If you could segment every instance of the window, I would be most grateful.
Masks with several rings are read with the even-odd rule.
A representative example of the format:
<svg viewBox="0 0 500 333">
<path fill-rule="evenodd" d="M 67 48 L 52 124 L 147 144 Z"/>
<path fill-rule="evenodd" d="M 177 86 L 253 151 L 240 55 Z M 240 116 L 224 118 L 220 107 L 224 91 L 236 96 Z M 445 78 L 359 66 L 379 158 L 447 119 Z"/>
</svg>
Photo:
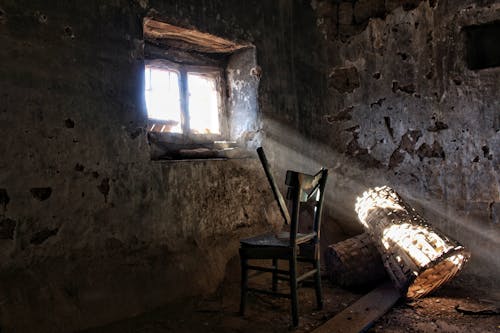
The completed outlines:
<svg viewBox="0 0 500 333">
<path fill-rule="evenodd" d="M 189 128 L 194 134 L 213 134 L 211 133 L 220 134 L 219 114 L 220 104 L 220 96 L 217 82 L 218 83 L 221 78 L 209 73 L 199 73 L 187 72 L 187 90 L 189 98 L 187 102 L 188 110 L 188 118 L 190 119 Z"/>
<path fill-rule="evenodd" d="M 145 95 L 148 117 L 150 121 L 149 130 L 157 132 L 193 134 L 221 135 L 221 123 L 223 119 L 222 86 L 223 79 L 221 70 L 210 68 L 183 66 L 173 64 L 167 65 L 151 65 L 145 64 Z"/>
<path fill-rule="evenodd" d="M 180 77 L 178 72 L 168 69 L 146 66 L 145 71 L 145 94 L 148 117 L 153 123 L 150 129 L 152 131 L 178 133 L 182 132 L 181 124 L 180 91 L 179 87 Z"/>
<path fill-rule="evenodd" d="M 255 47 L 247 43 L 236 43 L 207 33 L 175 26 L 149 18 L 145 18 L 143 24 L 145 42 L 144 47 L 144 95 L 148 126 L 148 139 L 152 160 L 173 160 L 219 158 L 238 158 L 245 157 L 259 145 L 261 138 L 258 111 L 257 92 L 260 76 L 257 64 Z"/>
<path fill-rule="evenodd" d="M 467 64 L 469 69 L 476 70 L 500 66 L 500 20 L 486 24 L 469 26 L 464 28 L 466 39 Z"/>
</svg>

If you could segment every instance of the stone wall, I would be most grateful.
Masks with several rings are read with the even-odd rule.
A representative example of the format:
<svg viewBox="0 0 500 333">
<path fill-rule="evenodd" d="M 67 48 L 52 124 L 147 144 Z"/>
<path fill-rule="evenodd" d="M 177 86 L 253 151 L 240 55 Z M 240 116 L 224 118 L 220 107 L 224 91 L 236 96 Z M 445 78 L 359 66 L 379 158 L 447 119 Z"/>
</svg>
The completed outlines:
<svg viewBox="0 0 500 333">
<path fill-rule="evenodd" d="M 471 71 L 466 62 L 466 39 L 462 28 L 500 20 L 500 4 L 496 1 L 359 1 L 312 1 L 311 5 L 316 11 L 317 28 L 323 36 L 328 56 L 328 96 L 326 106 L 316 118 L 323 123 L 315 128 L 319 140 L 340 155 L 332 155 L 343 164 L 335 168 L 341 176 L 337 183 L 341 199 L 336 204 L 340 207 L 353 199 L 368 187 L 375 185 L 390 185 L 412 202 L 429 220 L 472 250 L 472 259 L 467 271 L 497 279 L 500 275 L 500 260 L 495 254 L 500 238 L 499 220 L 500 102 L 500 67 Z M 347 216 L 340 223 L 346 231 L 357 233 L 355 218 Z"/>
</svg>

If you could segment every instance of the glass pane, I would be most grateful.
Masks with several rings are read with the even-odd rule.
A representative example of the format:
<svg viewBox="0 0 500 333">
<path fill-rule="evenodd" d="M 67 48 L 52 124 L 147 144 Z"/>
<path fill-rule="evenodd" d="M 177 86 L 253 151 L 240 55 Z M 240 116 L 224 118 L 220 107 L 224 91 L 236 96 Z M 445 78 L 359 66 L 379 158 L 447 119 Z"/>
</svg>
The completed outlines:
<svg viewBox="0 0 500 333">
<path fill-rule="evenodd" d="M 193 133 L 200 134 L 220 134 L 219 121 L 219 102 L 218 93 L 216 87 L 216 78 L 194 73 L 188 73 L 189 104 L 190 128 Z"/>
<path fill-rule="evenodd" d="M 171 132 L 182 133 L 181 122 L 180 95 L 179 84 L 179 75 L 176 71 L 145 66 L 145 96 L 148 114 L 148 118 L 159 121 L 157 125 L 161 127 L 163 132 Z"/>
</svg>

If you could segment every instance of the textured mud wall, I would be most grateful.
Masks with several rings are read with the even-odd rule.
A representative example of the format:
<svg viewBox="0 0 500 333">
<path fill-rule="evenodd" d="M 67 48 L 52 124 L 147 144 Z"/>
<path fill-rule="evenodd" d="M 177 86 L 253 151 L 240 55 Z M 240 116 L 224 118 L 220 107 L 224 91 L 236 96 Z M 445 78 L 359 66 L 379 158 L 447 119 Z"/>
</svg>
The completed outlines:
<svg viewBox="0 0 500 333">
<path fill-rule="evenodd" d="M 334 166 L 338 196 L 329 201 L 335 205 L 346 209 L 338 224 L 349 233 L 358 232 L 354 216 L 350 216 L 355 197 L 370 186 L 389 184 L 414 203 L 428 219 L 472 250 L 472 259 L 468 271 L 498 279 L 500 275 L 500 260 L 497 254 L 500 240 L 500 186 L 499 182 L 500 166 L 500 67 L 471 71 L 466 64 L 466 42 L 463 27 L 500 20 L 500 3 L 496 1 L 347 1 L 335 2 L 318 0 L 310 2 L 316 13 L 317 29 L 321 32 L 327 49 L 328 77 L 328 95 L 323 109 L 317 110 L 316 118 L 321 125 L 312 127 L 318 140 L 332 151 L 325 154 L 326 163 Z"/>
<path fill-rule="evenodd" d="M 143 98 L 142 16 L 151 13 L 171 23 L 199 29 L 230 39 L 250 42 L 256 44 L 260 64 L 269 79 L 263 79 L 260 89 L 266 100 L 262 108 L 267 112 L 279 108 L 280 94 L 293 95 L 286 81 L 293 76 L 289 51 L 294 47 L 285 45 L 283 35 L 290 34 L 290 25 L 283 22 L 283 17 L 292 7 L 287 1 L 244 3 L 229 1 L 212 1 L 208 4 L 197 1 L 106 1 L 68 1 L 58 2 L 2 0 L 0 7 L 0 132 L 0 331 L 5 332 L 67 332 L 104 323 L 143 312 L 179 297 L 213 292 L 223 278 L 227 261 L 237 254 L 238 239 L 251 233 L 268 229 L 280 219 L 258 159 L 166 163 L 151 160 L 145 129 L 145 112 Z M 296 3 L 312 13 L 308 3 Z M 284 80 L 279 88 L 274 88 L 277 80 Z"/>
<path fill-rule="evenodd" d="M 294 0 L 264 1 L 195 0 L 171 1 L 73 1 L 55 2 L 0 0 L 0 210 L 0 327 L 3 332 L 63 332 L 100 324 L 145 311 L 179 297 L 209 293 L 221 282 L 227 261 L 237 254 L 238 238 L 269 227 L 280 218 L 259 163 L 255 159 L 169 163 L 151 161 L 145 129 L 143 90 L 142 18 L 147 14 L 175 25 L 196 29 L 233 40 L 255 44 L 260 73 L 257 120 L 263 124 L 247 137 L 262 139 L 281 185 L 285 169 L 292 168 L 309 172 L 322 165 L 331 168 L 326 201 L 323 238 L 333 241 L 362 231 L 354 212 L 355 198 L 369 186 L 389 184 L 419 208 L 428 218 L 474 251 L 470 271 L 500 277 L 500 258 L 496 256 L 499 238 L 499 69 L 467 70 L 461 26 L 500 20 L 498 5 L 493 1 L 344 1 Z M 255 103 L 254 95 L 234 100 L 234 105 Z"/>
</svg>

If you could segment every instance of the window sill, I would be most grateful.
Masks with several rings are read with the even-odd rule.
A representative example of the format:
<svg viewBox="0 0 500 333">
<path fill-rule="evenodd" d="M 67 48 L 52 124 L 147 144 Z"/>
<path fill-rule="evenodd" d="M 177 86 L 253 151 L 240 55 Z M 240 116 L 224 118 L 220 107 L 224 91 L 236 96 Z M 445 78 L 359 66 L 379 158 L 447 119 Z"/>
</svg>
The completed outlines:
<svg viewBox="0 0 500 333">
<path fill-rule="evenodd" d="M 163 164 L 186 163 L 197 163 L 214 162 L 212 163 L 221 162 L 233 161 L 244 160 L 254 160 L 257 158 L 256 157 L 248 155 L 243 157 L 227 158 L 194 158 L 188 159 L 190 158 L 178 159 L 160 159 L 152 160 L 152 162 L 157 163 Z"/>
<path fill-rule="evenodd" d="M 175 135 L 167 135 L 150 132 L 148 135 L 149 143 L 151 147 L 151 160 L 172 161 L 225 160 L 230 159 L 238 159 L 247 158 L 252 156 L 250 152 L 243 148 L 238 146 L 237 142 L 231 141 L 215 141 L 212 137 L 206 136 L 201 136 L 191 137 Z"/>
</svg>

